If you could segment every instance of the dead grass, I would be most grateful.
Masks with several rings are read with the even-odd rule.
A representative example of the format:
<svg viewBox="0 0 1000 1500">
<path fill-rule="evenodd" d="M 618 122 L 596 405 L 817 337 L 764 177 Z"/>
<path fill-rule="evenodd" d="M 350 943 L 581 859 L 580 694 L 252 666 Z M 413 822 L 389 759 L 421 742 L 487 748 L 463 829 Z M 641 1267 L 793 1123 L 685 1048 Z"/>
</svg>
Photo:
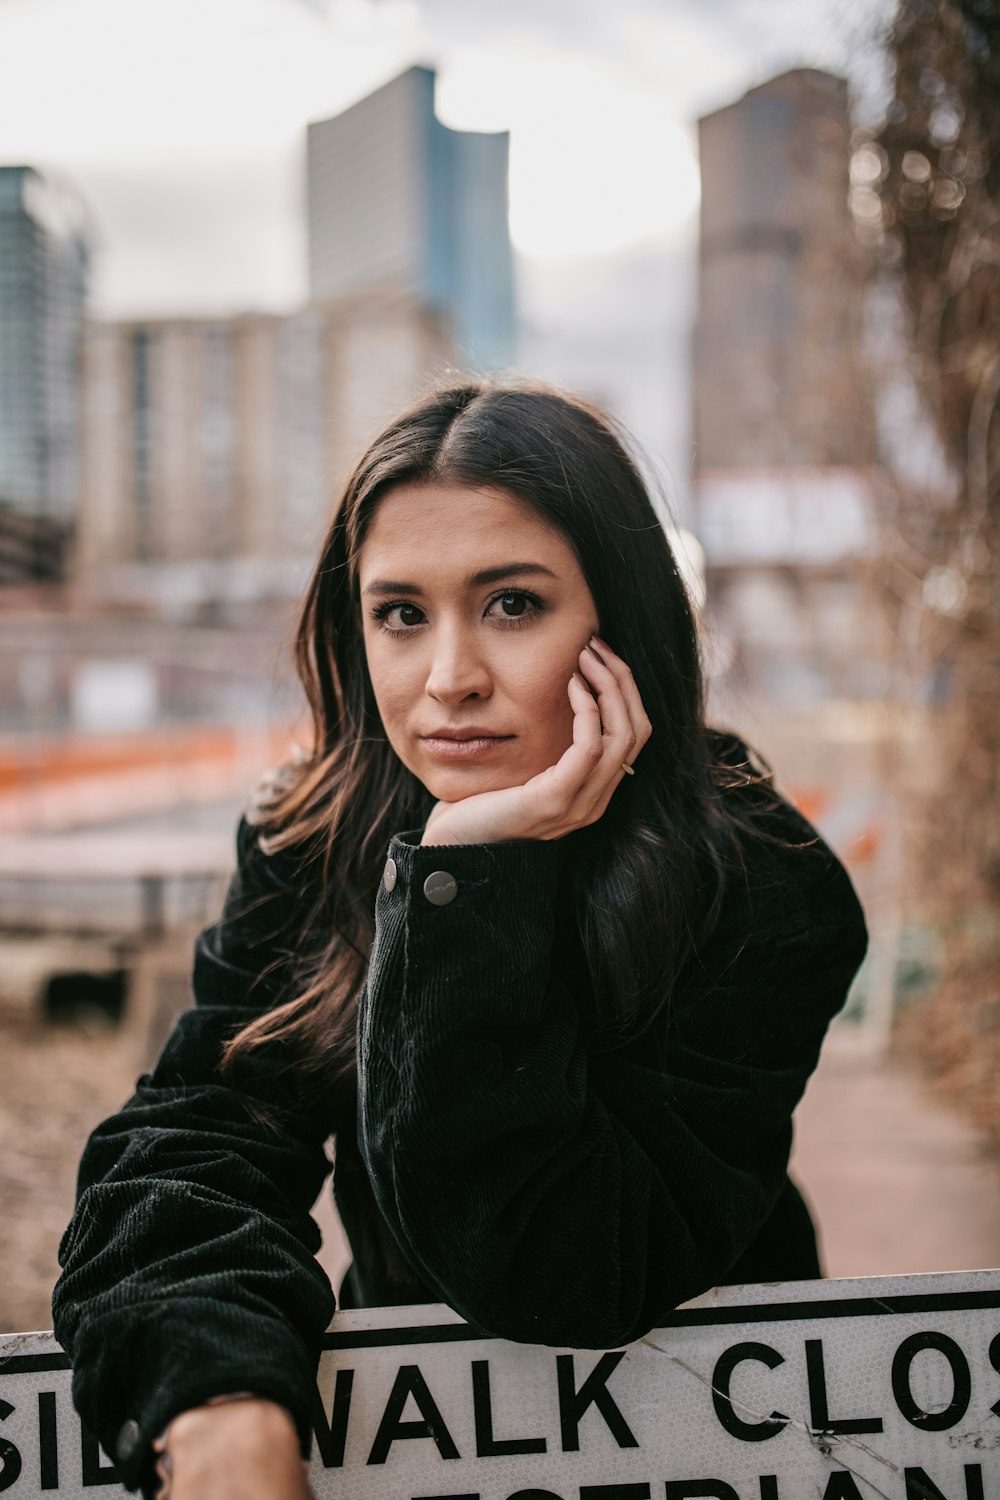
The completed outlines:
<svg viewBox="0 0 1000 1500">
<path fill-rule="evenodd" d="M 48 1026 L 30 1016 L 0 1013 L 0 1130 L 5 1147 L 0 1162 L 0 1332 L 44 1331 L 51 1327 L 50 1296 L 59 1272 L 57 1253 L 60 1238 L 72 1214 L 78 1160 L 90 1130 L 131 1095 L 136 1075 L 133 1057 L 114 1030 Z"/>
</svg>

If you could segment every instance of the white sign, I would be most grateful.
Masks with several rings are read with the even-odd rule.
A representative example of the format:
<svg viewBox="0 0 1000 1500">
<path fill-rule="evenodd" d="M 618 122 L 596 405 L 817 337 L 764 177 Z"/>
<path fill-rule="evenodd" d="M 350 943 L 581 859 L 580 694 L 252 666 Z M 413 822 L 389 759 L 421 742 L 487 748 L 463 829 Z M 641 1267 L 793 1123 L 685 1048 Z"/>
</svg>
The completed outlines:
<svg viewBox="0 0 1000 1500">
<path fill-rule="evenodd" d="M 311 1482 L 318 1500 L 673 1500 L 1000 1500 L 1000 1271 L 726 1288 L 678 1310 L 661 1330 L 617 1351 L 560 1350 L 481 1337 L 445 1307 L 409 1307 L 340 1314 L 327 1334 L 318 1380 Z M 29 1333 L 0 1340 L 0 1489 L 25 1499 L 49 1491 L 76 1498 L 98 1487 L 120 1495 L 113 1468 L 79 1426 L 70 1402 L 68 1362 L 49 1335 Z"/>
</svg>

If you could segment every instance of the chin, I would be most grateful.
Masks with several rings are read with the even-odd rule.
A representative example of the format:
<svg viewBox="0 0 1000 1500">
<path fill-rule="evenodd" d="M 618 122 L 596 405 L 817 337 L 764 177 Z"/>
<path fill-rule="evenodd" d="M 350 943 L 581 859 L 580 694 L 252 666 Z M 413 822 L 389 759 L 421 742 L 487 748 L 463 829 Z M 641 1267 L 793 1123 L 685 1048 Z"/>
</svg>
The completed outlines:
<svg viewBox="0 0 1000 1500">
<path fill-rule="evenodd" d="M 506 776 L 496 768 L 470 767 L 460 770 L 436 771 L 422 781 L 435 800 L 452 803 L 457 802 L 478 794 L 505 789 L 510 786 L 523 784 L 520 779 L 512 780 L 509 771 Z"/>
</svg>

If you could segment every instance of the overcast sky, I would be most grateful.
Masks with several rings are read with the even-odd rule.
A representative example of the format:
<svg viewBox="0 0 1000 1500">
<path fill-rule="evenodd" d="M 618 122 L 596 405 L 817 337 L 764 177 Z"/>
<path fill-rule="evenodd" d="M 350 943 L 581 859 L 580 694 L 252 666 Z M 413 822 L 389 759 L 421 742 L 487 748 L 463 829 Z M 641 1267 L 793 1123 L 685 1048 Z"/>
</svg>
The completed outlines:
<svg viewBox="0 0 1000 1500">
<path fill-rule="evenodd" d="M 872 32 L 871 5 L 859 0 L 0 0 L 0 162 L 26 161 L 66 173 L 85 197 L 95 230 L 91 306 L 105 315 L 287 308 L 305 296 L 303 161 L 306 123 L 335 113 L 415 61 L 438 68 L 438 114 L 455 128 L 511 130 L 511 228 L 519 255 L 522 298 L 537 360 L 557 379 L 567 358 L 602 367 L 597 345 L 616 343 L 625 366 L 633 329 L 636 373 L 625 411 L 675 466 L 684 441 L 682 378 L 691 301 L 691 261 L 698 193 L 693 121 L 784 68 L 808 64 L 844 71 Z M 643 402 L 651 412 L 677 409 L 665 426 L 636 415 Z"/>
</svg>

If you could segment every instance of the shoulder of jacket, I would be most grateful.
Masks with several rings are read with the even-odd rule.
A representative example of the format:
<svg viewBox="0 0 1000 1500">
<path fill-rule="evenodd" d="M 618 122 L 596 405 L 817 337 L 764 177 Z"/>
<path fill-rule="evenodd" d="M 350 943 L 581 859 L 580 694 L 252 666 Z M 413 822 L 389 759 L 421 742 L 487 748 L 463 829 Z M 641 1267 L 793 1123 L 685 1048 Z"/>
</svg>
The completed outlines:
<svg viewBox="0 0 1000 1500">
<path fill-rule="evenodd" d="M 719 931 L 744 929 L 747 940 L 782 943 L 812 935 L 843 933 L 846 940 L 866 940 L 866 926 L 862 906 L 846 866 L 807 817 L 771 783 L 766 789 L 768 802 L 755 810 L 756 831 L 740 832 L 741 865 L 732 870 L 720 917 Z"/>
</svg>

